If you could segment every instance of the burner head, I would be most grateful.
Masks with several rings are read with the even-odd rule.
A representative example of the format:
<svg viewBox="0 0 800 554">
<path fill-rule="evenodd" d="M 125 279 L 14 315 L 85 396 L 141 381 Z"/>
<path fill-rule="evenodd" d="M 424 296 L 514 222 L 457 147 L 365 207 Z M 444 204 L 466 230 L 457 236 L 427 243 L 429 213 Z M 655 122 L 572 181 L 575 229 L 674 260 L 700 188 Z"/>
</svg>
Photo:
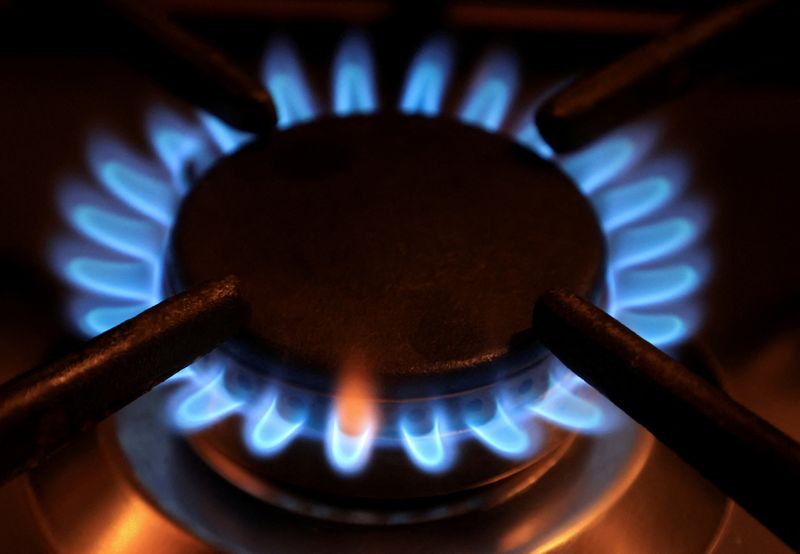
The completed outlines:
<svg viewBox="0 0 800 554">
<path fill-rule="evenodd" d="M 551 287 L 565 287 L 587 296 L 595 293 L 603 270 L 603 238 L 591 207 L 574 185 L 557 168 L 509 139 L 449 120 L 383 114 L 374 116 L 323 119 L 272 135 L 222 160 L 202 179 L 183 205 L 173 235 L 173 276 L 181 288 L 232 273 L 240 277 L 254 313 L 246 335 L 236 347 L 236 355 L 276 372 L 281 367 L 293 368 L 285 378 L 326 389 L 342 367 L 355 358 L 369 369 L 380 389 L 390 395 L 408 390 L 417 393 L 422 382 L 440 392 L 490 383 L 505 373 L 529 367 L 543 354 L 530 330 L 532 308 L 538 296 Z"/>
</svg>

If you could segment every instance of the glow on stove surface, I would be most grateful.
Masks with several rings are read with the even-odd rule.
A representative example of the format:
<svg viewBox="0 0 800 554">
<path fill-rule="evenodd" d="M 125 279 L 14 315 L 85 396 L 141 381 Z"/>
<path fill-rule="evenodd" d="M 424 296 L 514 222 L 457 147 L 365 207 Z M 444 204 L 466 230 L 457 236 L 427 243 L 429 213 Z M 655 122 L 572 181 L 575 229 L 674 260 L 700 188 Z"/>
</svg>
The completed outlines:
<svg viewBox="0 0 800 554">
<path fill-rule="evenodd" d="M 659 348 L 673 346 L 691 335 L 699 319 L 696 303 L 689 301 L 707 277 L 710 260 L 701 240 L 707 217 L 702 204 L 685 197 L 690 167 L 680 156 L 657 156 L 658 129 L 655 125 L 625 128 L 570 156 L 557 157 L 541 138 L 531 116 L 542 99 L 520 106 L 515 94 L 522 77 L 514 56 L 507 50 L 493 50 L 479 62 L 454 113 L 445 113 L 444 104 L 455 58 L 452 42 L 437 36 L 424 44 L 410 62 L 396 108 L 407 114 L 454 117 L 490 132 L 508 132 L 512 138 L 560 166 L 593 204 L 608 244 L 605 309 Z M 476 441 L 499 456 L 515 458 L 533 455 L 542 444 L 543 422 L 586 433 L 603 433 L 613 420 L 593 389 L 555 362 L 548 391 L 539 396 L 529 383 L 499 383 L 490 393 L 450 403 L 436 398 L 404 406 L 389 420 L 372 419 L 354 430 L 343 421 L 334 401 L 326 402 L 274 381 L 244 395 L 229 388 L 226 376 L 237 370 L 212 357 L 187 368 L 169 380 L 179 388 L 168 411 L 177 428 L 188 432 L 202 429 L 234 414 L 242 418 L 243 441 L 254 456 L 275 456 L 300 437 L 321 443 L 331 465 L 344 474 L 362 471 L 375 448 L 392 448 L 404 453 L 422 472 L 441 473 L 456 465 L 462 441 Z M 142 155 L 109 135 L 95 134 L 88 145 L 89 180 L 64 182 L 60 188 L 60 207 L 74 232 L 53 239 L 52 266 L 75 288 L 69 317 L 86 336 L 95 336 L 164 299 L 163 278 L 168 235 L 181 199 L 196 176 L 221 156 L 236 150 L 251 138 L 203 112 L 193 121 L 159 106 L 145 120 L 153 153 Z M 309 86 L 292 43 L 280 36 L 271 42 L 264 59 L 262 79 L 275 100 L 280 128 L 287 128 L 327 113 L 345 116 L 382 109 L 376 83 L 378 67 L 365 36 L 354 33 L 343 40 L 332 61 L 330 107 L 324 108 L 315 98 L 325 96 Z M 517 121 L 509 120 L 509 113 L 523 114 Z"/>
</svg>

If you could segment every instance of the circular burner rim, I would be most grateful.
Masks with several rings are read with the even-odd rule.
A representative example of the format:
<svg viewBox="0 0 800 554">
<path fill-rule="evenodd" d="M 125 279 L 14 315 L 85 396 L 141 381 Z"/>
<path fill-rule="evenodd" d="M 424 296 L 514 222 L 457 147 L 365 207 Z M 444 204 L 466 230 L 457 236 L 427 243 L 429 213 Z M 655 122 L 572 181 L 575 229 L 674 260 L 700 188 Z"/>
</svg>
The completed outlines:
<svg viewBox="0 0 800 554">
<path fill-rule="evenodd" d="M 584 194 L 552 164 L 541 159 L 528 149 L 513 142 L 510 138 L 472 127 L 458 121 L 440 117 L 435 119 L 390 112 L 376 114 L 343 118 L 320 118 L 278 133 L 268 141 L 252 143 L 217 163 L 201 180 L 196 188 L 182 204 L 176 224 L 172 230 L 168 279 L 173 290 L 179 290 L 208 275 L 187 277 L 188 274 L 197 274 L 198 263 L 192 259 L 193 251 L 204 247 L 194 247 L 192 242 L 203 243 L 191 230 L 198 227 L 192 224 L 192 219 L 209 220 L 192 214 L 198 204 L 205 204 L 206 215 L 213 214 L 209 209 L 217 209 L 220 203 L 209 203 L 208 199 L 201 201 L 196 199 L 203 196 L 214 198 L 214 188 L 221 189 L 221 183 L 228 184 L 229 174 L 238 175 L 252 170 L 239 170 L 236 166 L 242 158 L 252 165 L 254 159 L 260 162 L 262 156 L 271 156 L 270 149 L 280 148 L 281 140 L 292 140 L 304 147 L 304 140 L 319 140 L 320 135 L 331 136 L 331 129 L 343 129 L 353 135 L 352 127 L 359 131 L 382 125 L 395 125 L 402 129 L 423 130 L 431 133 L 463 135 L 480 144 L 490 145 L 495 151 L 492 155 L 508 156 L 511 175 L 516 179 L 527 181 L 524 185 L 507 185 L 512 192 L 502 202 L 519 196 L 536 194 L 527 182 L 532 174 L 545 175 L 545 182 L 554 184 L 548 185 L 537 183 L 537 187 L 560 190 L 561 198 L 569 198 L 570 209 L 584 221 L 577 234 L 582 240 L 572 239 L 573 243 L 593 243 L 586 248 L 587 252 L 592 251 L 593 260 L 571 260 L 572 267 L 583 267 L 580 271 L 574 271 L 574 282 L 566 284 L 586 295 L 597 297 L 601 288 L 605 253 L 605 238 L 592 208 Z M 399 397 L 455 392 L 482 386 L 536 365 L 546 357 L 546 352 L 530 334 L 530 313 L 537 294 L 526 295 L 532 298 L 509 303 L 521 306 L 530 305 L 530 309 L 516 309 L 517 331 L 509 335 L 507 329 L 499 332 L 504 338 L 486 350 L 471 344 L 466 348 L 473 353 L 464 358 L 456 359 L 440 353 L 450 348 L 446 327 L 443 327 L 445 338 L 440 340 L 435 337 L 423 339 L 425 349 L 432 345 L 434 349 L 439 349 L 431 360 L 421 364 L 407 363 L 410 358 L 404 354 L 409 349 L 395 348 L 395 344 L 412 344 L 415 327 L 427 318 L 426 314 L 438 311 L 427 307 L 414 311 L 407 318 L 400 316 L 399 325 L 402 335 L 381 332 L 373 333 L 367 343 L 368 350 L 380 352 L 378 361 L 373 363 L 370 372 L 383 393 Z M 311 301 L 303 321 L 311 324 L 312 333 L 302 324 L 297 324 L 297 330 L 286 334 L 279 323 L 270 324 L 279 338 L 276 342 L 270 335 L 258 330 L 258 321 L 254 323 L 256 332 L 251 325 L 249 332 L 235 340 L 226 349 L 226 353 L 242 365 L 247 366 L 262 374 L 278 375 L 287 382 L 322 391 L 330 391 L 333 386 L 331 379 L 336 377 L 343 362 L 345 342 L 334 338 L 329 339 L 321 326 L 314 323 L 314 305 Z M 526 283 L 532 280 L 542 283 L 527 285 L 529 292 L 538 285 L 540 294 L 552 286 L 565 284 L 560 279 L 547 285 L 551 276 L 540 276 L 553 270 L 537 270 L 526 273 L 522 270 L 499 268 L 500 263 L 493 263 L 488 267 L 497 267 L 494 272 L 508 272 L 512 274 L 511 283 Z M 513 260 L 512 267 L 527 257 L 533 260 L 533 256 L 509 241 L 503 244 L 490 240 L 490 248 L 513 251 L 513 255 L 506 255 L 504 259 Z M 471 306 L 478 306 L 477 310 L 483 314 L 493 310 L 508 312 L 508 307 L 486 306 L 474 298 L 462 297 L 455 305 L 467 303 Z M 534 218 L 532 208 L 527 207 L 522 210 L 515 208 L 518 227 Z M 360 313 L 360 302 L 366 302 L 363 306 L 367 312 L 374 307 L 365 293 L 347 313 Z M 310 333 L 313 337 L 310 342 L 322 344 L 318 350 L 309 354 L 302 346 Z M 473 184 L 474 194 L 481 198 L 495 196 L 492 192 L 478 190 L 486 188 L 481 181 L 480 186 Z M 432 202 L 443 204 L 440 198 L 454 191 L 448 189 L 431 193 Z M 367 186 L 355 185 L 348 191 L 362 194 Z M 552 235 L 546 239 L 540 236 L 535 241 L 547 243 L 552 242 L 558 237 Z M 329 192 L 335 202 L 338 196 L 348 198 L 354 196 Z M 335 205 L 331 210 L 354 209 L 348 206 Z M 450 288 L 450 283 L 458 278 L 453 275 L 444 280 Z M 278 195 L 285 194 L 290 196 L 294 193 L 283 193 L 279 185 L 271 187 L 278 190 Z M 280 274 L 285 271 L 274 267 L 267 271 Z M 509 214 L 504 212 L 491 217 L 508 218 Z M 552 253 L 556 247 L 545 246 L 543 251 Z M 257 307 L 256 319 L 266 317 Z M 294 310 L 291 304 L 282 304 L 283 309 Z M 398 318 L 391 313 L 386 321 L 391 321 Z M 496 320 L 502 321 L 509 319 L 497 315 Z M 499 292 L 501 298 L 508 300 L 509 296 Z M 538 259 L 526 263 L 533 267 Z M 285 292 L 275 292 L 272 296 L 280 296 Z M 329 314 L 316 319 L 330 319 Z M 251 285 L 251 302 L 255 285 Z M 418 301 L 412 293 L 411 303 Z M 311 170 L 314 174 L 312 180 L 321 178 Z M 401 300 L 400 306 L 406 306 L 405 300 Z M 363 151 L 355 153 L 364 158 Z M 340 200 L 341 204 L 347 204 L 348 200 Z M 336 334 L 332 325 L 328 330 Z M 532 232 L 527 242 L 537 233 Z M 327 282 L 323 276 L 318 282 Z M 396 277 L 390 275 L 388 283 Z M 213 235 L 210 240 L 219 242 Z M 363 141 L 363 136 L 359 134 L 358 139 Z M 313 138 L 304 139 L 304 134 Z M 354 321 L 359 318 L 351 318 L 347 321 Z M 557 220 L 558 216 L 547 216 Z M 280 159 L 277 153 L 273 159 Z M 517 157 L 522 158 L 525 162 L 520 162 Z M 444 184 L 445 188 L 455 186 Z M 458 256 L 465 257 L 465 251 Z M 205 250 L 202 255 L 209 257 Z M 371 167 L 368 159 L 365 164 Z M 297 312 L 302 314 L 304 307 Z M 398 351 L 402 354 L 393 357 Z M 380 135 L 386 133 L 381 129 Z M 516 202 L 508 202 L 511 206 Z"/>
</svg>

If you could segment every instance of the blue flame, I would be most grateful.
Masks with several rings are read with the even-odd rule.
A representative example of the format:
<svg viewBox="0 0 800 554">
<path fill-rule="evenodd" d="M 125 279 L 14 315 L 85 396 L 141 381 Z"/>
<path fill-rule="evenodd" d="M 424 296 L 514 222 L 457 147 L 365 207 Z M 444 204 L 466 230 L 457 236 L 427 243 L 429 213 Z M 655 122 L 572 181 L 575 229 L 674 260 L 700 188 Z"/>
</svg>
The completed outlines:
<svg viewBox="0 0 800 554">
<path fill-rule="evenodd" d="M 149 175 L 119 161 L 111 159 L 100 163 L 97 169 L 99 179 L 108 190 L 128 206 L 141 213 L 165 225 L 170 225 L 174 217 L 177 207 L 178 196 L 176 192 L 170 185 L 154 176 Z"/>
<path fill-rule="evenodd" d="M 279 38 L 274 40 L 268 49 L 265 58 L 262 71 L 262 79 L 274 102 L 278 117 L 278 127 L 283 129 L 313 119 L 317 114 L 316 104 L 309 88 L 297 57 L 292 46 L 287 39 Z"/>
<path fill-rule="evenodd" d="M 378 107 L 377 96 L 375 88 L 373 64 L 370 48 L 365 38 L 359 34 L 351 34 L 343 41 L 335 58 L 333 66 L 333 112 L 340 116 L 346 116 L 354 114 L 366 114 L 374 112 Z"/>
<path fill-rule="evenodd" d="M 619 306 L 624 307 L 631 307 L 652 305 L 683 297 L 695 291 L 700 284 L 700 276 L 696 269 L 687 264 L 678 264 L 650 269 L 629 269 L 619 272 L 617 279 L 618 292 L 616 299 Z"/>
<path fill-rule="evenodd" d="M 507 51 L 495 51 L 478 67 L 456 114 L 461 120 L 491 132 L 511 128 L 514 139 L 565 170 L 592 204 L 608 242 L 605 310 L 658 347 L 675 345 L 690 335 L 699 320 L 697 305 L 691 300 L 708 275 L 709 257 L 700 243 L 706 219 L 705 206 L 683 196 L 689 165 L 678 157 L 654 159 L 649 152 L 659 133 L 654 125 L 625 129 L 572 155 L 560 159 L 542 139 L 532 121 L 537 101 L 521 112 L 513 105 L 519 79 L 516 61 Z M 344 475 L 361 472 L 377 447 L 401 450 L 422 471 L 441 474 L 454 466 L 462 441 L 478 441 L 498 456 L 515 459 L 535 454 L 541 447 L 548 424 L 587 433 L 606 432 L 615 416 L 593 389 L 558 363 L 553 366 L 548 391 L 538 396 L 531 379 L 498 384 L 492 391 L 465 391 L 462 396 L 381 405 L 380 410 L 398 410 L 373 422 L 356 437 L 344 432 L 328 400 L 273 382 L 242 395 L 230 392 L 225 377 L 241 375 L 248 370 L 208 360 L 194 364 L 168 380 L 178 388 L 170 412 L 176 426 L 186 432 L 201 429 L 231 415 L 242 415 L 243 441 L 255 456 L 276 456 L 300 436 L 323 443 L 329 463 Z M 76 237 L 61 237 L 53 243 L 53 266 L 78 290 L 70 306 L 70 318 L 87 337 L 103 332 L 163 299 L 162 283 L 168 235 L 180 202 L 194 178 L 220 156 L 234 151 L 253 138 L 202 112 L 194 122 L 161 108 L 152 111 L 146 123 L 153 155 L 141 155 L 107 135 L 95 135 L 89 146 L 89 164 L 96 182 L 66 181 L 60 189 L 59 204 Z M 435 38 L 426 43 L 412 60 L 398 101 L 401 112 L 432 117 L 441 113 L 453 65 L 453 45 L 444 38 Z M 274 98 L 281 128 L 311 120 L 320 112 L 290 43 L 277 38 L 264 56 L 263 79 Z M 361 35 L 351 35 L 342 42 L 333 65 L 332 111 L 340 116 L 377 111 L 376 76 L 370 49 Z M 505 121 L 511 110 L 525 114 L 512 126 Z"/>
<path fill-rule="evenodd" d="M 410 115 L 417 114 L 433 117 L 440 113 L 444 96 L 450 77 L 453 61 L 453 47 L 450 41 L 442 37 L 437 37 L 424 44 L 412 61 L 404 86 L 399 107 L 402 112 Z"/>
<path fill-rule="evenodd" d="M 605 231 L 611 231 L 629 223 L 645 217 L 663 207 L 671 200 L 675 188 L 668 178 L 661 176 L 655 176 L 599 194 L 592 200 Z"/>
<path fill-rule="evenodd" d="M 516 59 L 510 52 L 503 50 L 498 50 L 489 55 L 477 73 L 466 96 L 459 113 L 459 117 L 464 123 L 478 126 L 488 131 L 495 132 L 499 130 L 514 99 L 519 79 Z"/>
<path fill-rule="evenodd" d="M 276 391 L 268 391 L 258 405 L 247 414 L 243 435 L 245 441 L 254 453 L 262 455 L 273 455 L 284 449 L 301 431 L 309 415 L 307 406 L 300 404 L 291 407 L 288 414 L 279 409 L 288 402 L 281 398 Z"/>
<path fill-rule="evenodd" d="M 200 112 L 199 117 L 207 131 L 217 146 L 224 154 L 228 154 L 237 150 L 244 144 L 253 139 L 252 135 L 235 129 L 229 126 L 214 116 L 204 112 Z"/>
<path fill-rule="evenodd" d="M 162 228 L 151 221 L 119 214 L 92 204 L 77 204 L 68 215 L 69 221 L 76 229 L 92 240 L 115 251 L 155 263 L 159 261 L 155 255 L 162 249 L 165 236 Z"/>
<path fill-rule="evenodd" d="M 649 342 L 657 346 L 669 346 L 681 340 L 688 333 L 688 328 L 683 318 L 674 314 L 645 314 L 622 310 L 615 314 L 618 320 Z"/>
<path fill-rule="evenodd" d="M 155 280 L 153 268 L 146 263 L 133 261 L 129 262 L 115 261 L 82 257 L 76 257 L 66 265 L 66 274 L 71 282 L 79 287 L 105 295 L 119 298 L 135 300 L 148 300 L 155 298 L 155 290 L 158 284 Z"/>
<path fill-rule="evenodd" d="M 589 194 L 628 168 L 635 152 L 635 146 L 631 138 L 625 137 L 619 137 L 608 140 L 604 140 L 575 155 L 570 157 L 564 161 L 562 168 L 577 184 L 585 194 Z"/>
<path fill-rule="evenodd" d="M 532 121 L 523 126 L 521 130 L 515 135 L 516 140 L 536 153 L 543 159 L 552 159 L 555 155 L 554 151 L 544 140 L 535 124 Z"/>
<path fill-rule="evenodd" d="M 536 153 L 542 158 L 546 160 L 552 160 L 556 157 L 556 153 L 541 135 L 538 128 L 535 123 L 535 117 L 542 103 L 554 92 L 561 87 L 553 86 L 542 93 L 536 100 L 532 102 L 519 120 L 516 131 L 514 131 L 513 136 L 516 141 Z"/>
<path fill-rule="evenodd" d="M 213 163 L 215 155 L 204 133 L 199 127 L 176 115 L 164 107 L 159 107 L 150 111 L 147 118 L 148 134 L 151 140 L 151 145 L 164 166 L 168 169 L 172 182 L 178 186 L 181 193 L 185 193 L 190 185 L 187 168 L 191 168 L 194 172 L 201 173 Z"/>
<path fill-rule="evenodd" d="M 149 307 L 147 304 L 132 304 L 134 305 L 114 306 L 105 306 L 90 309 L 84 313 L 79 315 L 82 326 L 82 330 L 89 335 L 94 335 L 99 334 L 137 315 Z"/>
<path fill-rule="evenodd" d="M 106 134 L 96 134 L 89 144 L 89 165 L 97 182 L 107 195 L 90 183 L 68 180 L 59 188 L 59 205 L 70 226 L 82 236 L 82 240 L 57 240 L 53 249 L 53 264 L 63 277 L 85 292 L 71 303 L 70 316 L 80 330 L 91 337 L 136 315 L 162 299 L 162 274 L 167 236 L 182 194 L 186 192 L 191 171 L 203 171 L 214 159 L 213 141 L 201 125 L 194 124 L 161 107 L 150 111 L 147 126 L 156 161 L 147 158 Z"/>
<path fill-rule="evenodd" d="M 492 450 L 502 455 L 512 457 L 521 457 L 526 455 L 538 445 L 533 443 L 529 435 L 530 429 L 524 429 L 507 414 L 505 409 L 499 401 L 494 402 L 492 413 L 487 415 L 482 401 L 470 406 L 465 415 L 467 425 L 478 439 Z"/>
<path fill-rule="evenodd" d="M 531 410 L 540 416 L 564 428 L 586 432 L 603 428 L 606 423 L 602 409 L 595 403 L 580 396 L 577 392 L 578 388 L 588 389 L 587 385 L 571 374 L 567 379 L 551 379 L 550 387 L 544 395 L 530 406 Z"/>
<path fill-rule="evenodd" d="M 697 228 L 689 219 L 682 217 L 672 217 L 651 223 L 623 229 L 613 235 L 609 242 L 609 249 L 610 265 L 616 269 L 649 262 L 666 257 L 688 246 L 696 237 Z"/>
<path fill-rule="evenodd" d="M 453 450 L 451 445 L 445 443 L 443 417 L 441 410 L 430 410 L 429 418 L 410 412 L 404 415 L 399 424 L 404 446 L 409 457 L 419 468 L 432 473 L 441 473 L 449 468 L 454 458 L 451 454 Z M 430 419 L 428 430 L 419 424 L 426 419 Z"/>
<path fill-rule="evenodd" d="M 219 370 L 207 383 L 199 387 L 195 386 L 184 388 L 183 392 L 184 396 L 173 410 L 173 421 L 178 428 L 189 431 L 204 428 L 237 412 L 245 401 L 236 398 L 230 394 L 224 384 L 225 371 Z M 185 395 L 187 389 L 191 394 Z"/>
<path fill-rule="evenodd" d="M 344 474 L 354 474 L 359 472 L 368 462 L 371 454 L 375 430 L 370 421 L 358 435 L 353 436 L 343 431 L 340 425 L 338 416 L 335 411 L 330 416 L 327 436 L 325 441 L 327 457 L 332 466 Z"/>
</svg>

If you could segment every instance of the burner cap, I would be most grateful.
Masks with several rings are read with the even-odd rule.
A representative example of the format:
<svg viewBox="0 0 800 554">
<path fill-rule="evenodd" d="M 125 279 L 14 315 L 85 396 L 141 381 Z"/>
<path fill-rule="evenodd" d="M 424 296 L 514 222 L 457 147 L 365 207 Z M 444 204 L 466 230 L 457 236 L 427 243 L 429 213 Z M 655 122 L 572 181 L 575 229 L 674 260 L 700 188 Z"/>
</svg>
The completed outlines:
<svg viewBox="0 0 800 554">
<path fill-rule="evenodd" d="M 510 140 L 448 119 L 382 115 L 323 119 L 273 135 L 221 160 L 200 182 L 183 205 L 173 235 L 173 275 L 181 288 L 228 274 L 237 274 L 253 307 L 252 321 L 236 352 L 262 364 L 292 369 L 287 377 L 323 385 L 355 358 L 369 369 L 379 383 L 391 388 L 444 377 L 446 390 L 462 377 L 474 385 L 489 383 L 503 373 L 526 368 L 542 355 L 530 330 L 532 308 L 539 295 L 551 287 L 565 287 L 586 295 L 595 292 L 603 266 L 603 238 L 590 205 L 574 185 L 551 164 Z"/>
</svg>

